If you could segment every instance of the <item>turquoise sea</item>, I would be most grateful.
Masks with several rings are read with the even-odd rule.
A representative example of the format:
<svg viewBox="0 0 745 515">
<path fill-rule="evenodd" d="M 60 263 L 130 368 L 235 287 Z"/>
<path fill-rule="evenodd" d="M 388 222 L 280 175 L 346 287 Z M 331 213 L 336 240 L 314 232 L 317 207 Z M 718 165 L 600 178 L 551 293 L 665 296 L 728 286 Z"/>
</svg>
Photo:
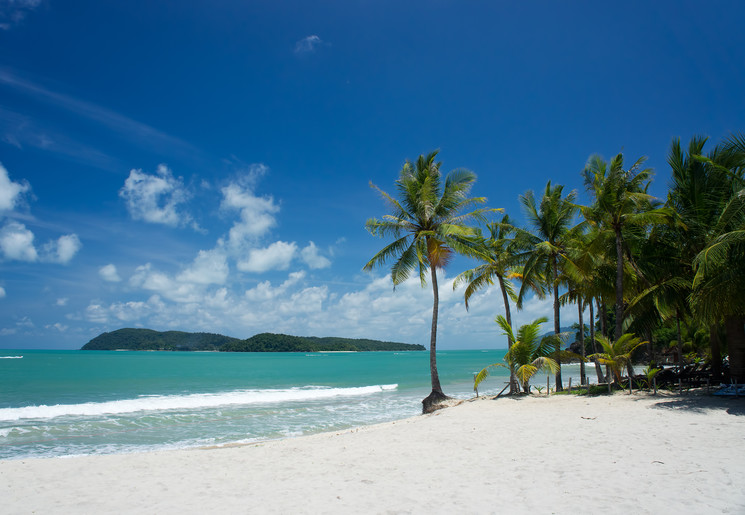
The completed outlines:
<svg viewBox="0 0 745 515">
<path fill-rule="evenodd" d="M 0 459 L 13 459 L 135 452 L 259 441 L 340 429 L 416 416 L 421 412 L 421 400 L 430 392 L 428 352 L 307 353 L 241 353 L 0 350 Z M 460 399 L 475 396 L 472 387 L 473 374 L 488 364 L 501 361 L 505 350 L 439 351 L 438 367 L 444 392 Z M 507 381 L 506 370 L 500 369 L 481 386 L 482 393 L 498 393 Z M 537 384 L 545 383 L 545 375 L 536 379 Z"/>
</svg>

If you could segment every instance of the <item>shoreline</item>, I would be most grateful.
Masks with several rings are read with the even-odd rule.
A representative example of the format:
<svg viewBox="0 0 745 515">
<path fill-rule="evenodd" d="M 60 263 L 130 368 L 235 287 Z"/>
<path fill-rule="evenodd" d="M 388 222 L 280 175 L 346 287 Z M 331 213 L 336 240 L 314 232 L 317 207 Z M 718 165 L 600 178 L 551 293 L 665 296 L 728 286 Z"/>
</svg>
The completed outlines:
<svg viewBox="0 0 745 515">
<path fill-rule="evenodd" d="M 592 506 L 610 513 L 659 513 L 677 510 L 690 513 L 745 512 L 745 498 L 739 482 L 745 471 L 745 399 L 710 397 L 699 392 L 650 394 L 644 393 L 591 397 L 563 395 L 471 400 L 428 414 L 386 423 L 255 443 L 129 454 L 0 461 L 0 473 L 5 513 L 54 512 L 195 513 L 210 509 L 225 513 L 265 512 L 426 513 L 499 512 L 522 513 L 584 513 Z"/>
</svg>

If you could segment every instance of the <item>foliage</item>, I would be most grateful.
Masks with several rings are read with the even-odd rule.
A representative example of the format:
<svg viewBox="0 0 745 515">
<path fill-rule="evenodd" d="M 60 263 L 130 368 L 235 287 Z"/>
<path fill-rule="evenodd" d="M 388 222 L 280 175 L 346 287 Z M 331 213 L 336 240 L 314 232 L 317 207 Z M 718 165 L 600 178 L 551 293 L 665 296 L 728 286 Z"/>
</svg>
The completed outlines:
<svg viewBox="0 0 745 515">
<path fill-rule="evenodd" d="M 555 349 L 555 341 L 550 338 L 540 339 L 540 325 L 548 320 L 545 316 L 527 324 L 521 326 L 516 335 L 503 316 L 499 315 L 496 319 L 497 324 L 502 328 L 504 334 L 514 342 L 504 357 L 506 364 L 496 363 L 486 367 L 477 374 L 474 380 L 474 389 L 489 376 L 490 370 L 496 367 L 503 367 L 511 369 L 522 385 L 524 393 L 530 393 L 529 381 L 541 368 L 546 368 L 554 374 L 559 365 L 551 356 Z"/>
<path fill-rule="evenodd" d="M 621 377 L 621 371 L 631 360 L 632 353 L 640 346 L 646 343 L 639 338 L 630 333 L 625 333 L 618 339 L 613 341 L 602 335 L 596 335 L 596 339 L 604 351 L 588 356 L 589 359 L 596 359 L 603 365 L 609 366 L 619 384 L 622 384 Z"/>
</svg>

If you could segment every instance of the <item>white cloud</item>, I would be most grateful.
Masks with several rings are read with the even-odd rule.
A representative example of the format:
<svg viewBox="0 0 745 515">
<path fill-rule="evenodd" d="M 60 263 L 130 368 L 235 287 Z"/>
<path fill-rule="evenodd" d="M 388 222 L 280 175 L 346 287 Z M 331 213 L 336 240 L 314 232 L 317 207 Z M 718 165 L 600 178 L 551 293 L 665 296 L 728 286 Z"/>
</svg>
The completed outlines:
<svg viewBox="0 0 745 515">
<path fill-rule="evenodd" d="M 321 269 L 329 267 L 331 265 L 331 261 L 327 258 L 319 254 L 319 251 L 314 242 L 310 241 L 308 246 L 307 246 L 301 250 L 301 257 L 306 264 L 312 269 Z"/>
<path fill-rule="evenodd" d="M 48 242 L 43 249 L 43 260 L 55 263 L 66 264 L 70 262 L 82 247 L 82 244 L 76 234 L 62 235 L 58 240 Z"/>
<path fill-rule="evenodd" d="M 303 55 L 311 53 L 314 53 L 323 42 L 319 36 L 315 35 L 310 35 L 296 42 L 294 50 L 295 54 L 299 55 Z"/>
<path fill-rule="evenodd" d="M 9 211 L 14 209 L 18 203 L 22 194 L 29 190 L 30 188 L 29 184 L 25 182 L 21 183 L 17 183 L 10 180 L 8 172 L 0 162 L 0 211 Z"/>
<path fill-rule="evenodd" d="M 4 288 L 2 287 L 0 287 L 0 299 L 6 297 L 6 292 Z"/>
<path fill-rule="evenodd" d="M 192 283 L 181 282 L 170 277 L 166 274 L 153 269 L 151 264 L 149 263 L 137 268 L 135 273 L 129 280 L 131 286 L 158 293 L 164 297 L 172 301 L 185 303 L 192 302 L 199 302 L 201 298 L 201 291 Z"/>
<path fill-rule="evenodd" d="M 62 236 L 55 241 L 50 241 L 42 247 L 41 258 L 34 245 L 34 234 L 21 223 L 11 220 L 0 230 L 0 249 L 5 259 L 30 262 L 39 261 L 66 264 L 70 262 L 80 249 L 82 245 L 77 235 L 73 234 Z"/>
<path fill-rule="evenodd" d="M 58 298 L 56 302 L 56 305 L 62 307 L 67 305 L 69 301 L 69 299 L 67 298 Z"/>
<path fill-rule="evenodd" d="M 118 273 L 116 266 L 113 264 L 109 264 L 102 266 L 99 270 L 99 274 L 102 279 L 108 282 L 120 282 L 121 278 Z"/>
<path fill-rule="evenodd" d="M 219 250 L 215 249 L 207 251 L 200 250 L 192 265 L 181 273 L 177 278 L 178 281 L 205 285 L 212 284 L 224 284 L 227 279 L 229 273 L 229 269 L 225 254 Z"/>
<path fill-rule="evenodd" d="M 179 206 L 187 201 L 190 197 L 181 178 L 174 177 L 170 169 L 162 164 L 158 166 L 156 175 L 149 175 L 137 169 L 132 169 L 129 176 L 119 194 L 125 201 L 128 210 L 133 219 L 176 227 L 185 225 L 192 220 L 188 214 L 179 211 Z"/>
<path fill-rule="evenodd" d="M 221 210 L 237 210 L 240 215 L 240 219 L 236 221 L 229 231 L 228 242 L 228 247 L 234 251 L 244 249 L 247 244 L 264 235 L 276 225 L 275 214 L 279 212 L 279 207 L 271 196 L 257 197 L 252 190 L 258 178 L 266 172 L 267 168 L 263 165 L 252 165 L 247 174 L 236 181 L 222 188 L 223 200 L 221 204 Z"/>
<path fill-rule="evenodd" d="M 0 249 L 4 255 L 5 259 L 32 262 L 38 260 L 38 255 L 33 243 L 34 237 L 33 233 L 22 224 L 15 221 L 8 221 L 0 231 Z"/>
<path fill-rule="evenodd" d="M 260 273 L 272 270 L 286 270 L 289 266 L 297 251 L 297 246 L 294 242 L 290 243 L 278 241 L 262 249 L 253 249 L 249 250 L 247 259 L 243 261 L 239 261 L 236 265 L 239 271 Z"/>
<path fill-rule="evenodd" d="M 306 273 L 303 271 L 291 272 L 288 277 L 280 286 L 273 288 L 269 280 L 259 283 L 256 287 L 246 291 L 244 296 L 251 301 L 266 301 L 277 297 L 284 294 L 287 290 L 305 278 Z"/>
</svg>

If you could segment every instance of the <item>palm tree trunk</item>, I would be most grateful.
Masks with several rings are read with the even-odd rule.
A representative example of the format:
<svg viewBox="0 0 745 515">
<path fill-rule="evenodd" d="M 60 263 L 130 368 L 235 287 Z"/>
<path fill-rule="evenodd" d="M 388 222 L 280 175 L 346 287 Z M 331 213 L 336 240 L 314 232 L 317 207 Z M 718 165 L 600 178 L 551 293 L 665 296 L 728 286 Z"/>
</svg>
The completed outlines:
<svg viewBox="0 0 745 515">
<path fill-rule="evenodd" d="M 583 359 L 580 363 L 580 380 L 582 385 L 586 384 L 585 383 L 585 363 L 586 353 L 584 335 L 583 310 L 584 303 L 581 297 L 578 301 L 578 315 L 580 330 L 580 334 L 579 338 L 582 354 L 581 354 Z"/>
<path fill-rule="evenodd" d="M 553 284 L 554 306 L 554 328 L 557 338 L 561 331 L 560 328 L 560 309 L 558 289 L 558 268 L 556 256 L 552 256 Z M 557 341 L 557 346 L 554 358 L 559 366 L 555 376 L 555 388 L 557 392 L 562 391 L 563 389 L 561 369 L 561 365 L 559 357 L 559 352 L 560 350 L 558 340 Z"/>
<path fill-rule="evenodd" d="M 677 353 L 678 369 L 678 375 L 682 374 L 683 368 L 682 343 L 682 338 L 680 326 L 680 314 L 676 312 L 677 341 L 676 349 Z"/>
<path fill-rule="evenodd" d="M 652 333 L 650 329 L 647 329 L 646 331 L 647 349 L 648 357 L 650 364 L 654 362 L 653 340 Z"/>
<path fill-rule="evenodd" d="M 590 313 L 590 336 L 593 352 L 594 354 L 598 352 L 597 348 L 597 344 L 595 340 L 595 330 L 594 311 L 594 307 L 592 298 L 589 303 Z M 604 382 L 604 376 L 603 378 L 602 368 L 596 357 L 594 361 L 597 376 L 598 380 L 598 384 Z"/>
<path fill-rule="evenodd" d="M 604 336 L 609 337 L 608 332 L 607 307 L 604 300 L 600 302 L 601 312 L 601 332 Z M 610 382 L 611 372 L 610 368 L 607 364 L 605 367 L 605 381 Z"/>
<path fill-rule="evenodd" d="M 498 279 L 503 298 L 505 309 L 505 317 L 509 326 L 512 327 L 511 312 L 509 302 L 509 298 L 507 294 L 502 276 L 498 274 Z M 515 375 L 514 368 L 510 365 L 510 394 L 515 394 L 519 392 L 519 385 Z M 511 349 L 513 343 L 510 337 L 508 335 L 508 350 Z"/>
<path fill-rule="evenodd" d="M 436 340 L 439 302 L 439 296 L 437 279 L 435 266 L 430 266 L 432 287 L 433 289 L 433 309 L 430 342 L 430 369 L 432 392 L 422 401 L 424 414 L 433 411 L 434 405 L 448 398 L 443 392 L 440 384 L 436 361 Z"/>
<path fill-rule="evenodd" d="M 614 336 L 616 341 L 622 336 L 623 318 L 623 313 L 624 309 L 623 304 L 623 251 L 622 236 L 619 228 L 616 228 L 616 249 L 617 259 L 616 282 L 616 309 L 615 332 Z"/>
<path fill-rule="evenodd" d="M 718 328 L 718 324 L 712 324 L 710 327 L 710 346 L 712 358 L 712 380 L 716 383 L 721 381 L 722 372 L 721 369 L 722 362 Z"/>
<path fill-rule="evenodd" d="M 733 315 L 725 316 L 725 326 L 730 366 L 730 378 L 739 384 L 745 383 L 745 318 Z"/>
</svg>

